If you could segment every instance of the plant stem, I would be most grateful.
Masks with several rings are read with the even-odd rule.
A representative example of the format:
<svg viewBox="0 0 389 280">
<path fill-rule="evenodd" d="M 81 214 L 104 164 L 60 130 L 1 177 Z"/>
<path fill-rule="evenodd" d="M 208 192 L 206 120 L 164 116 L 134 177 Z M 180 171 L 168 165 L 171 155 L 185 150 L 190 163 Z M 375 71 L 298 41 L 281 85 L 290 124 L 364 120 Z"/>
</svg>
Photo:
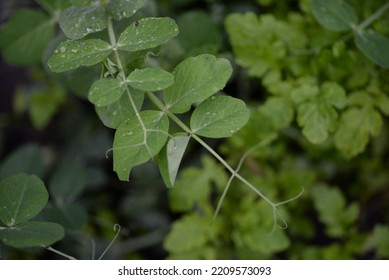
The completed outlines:
<svg viewBox="0 0 389 280">
<path fill-rule="evenodd" d="M 365 28 L 371 24 L 381 16 L 385 11 L 389 9 L 389 1 L 382 6 L 374 13 L 368 18 L 359 25 L 358 25 L 356 29 L 358 34 L 359 33 L 362 32 Z"/>
<path fill-rule="evenodd" d="M 41 246 L 44 248 L 48 250 L 64 257 L 70 260 L 77 260 L 77 259 L 73 257 L 62 252 L 55 249 L 50 246 L 44 247 L 46 246 Z"/>
</svg>

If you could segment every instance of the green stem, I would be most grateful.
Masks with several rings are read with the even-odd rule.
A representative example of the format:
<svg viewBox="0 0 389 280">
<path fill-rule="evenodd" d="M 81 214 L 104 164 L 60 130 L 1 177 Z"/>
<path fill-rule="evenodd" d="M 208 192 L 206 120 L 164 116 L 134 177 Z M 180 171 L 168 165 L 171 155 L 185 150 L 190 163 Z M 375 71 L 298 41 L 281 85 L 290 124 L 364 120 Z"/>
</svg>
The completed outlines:
<svg viewBox="0 0 389 280">
<path fill-rule="evenodd" d="M 50 246 L 44 247 L 46 246 L 41 246 L 44 248 L 48 250 L 64 257 L 70 260 L 77 260 L 77 259 L 73 257 L 62 252 L 55 249 Z"/>
<path fill-rule="evenodd" d="M 205 142 L 201 138 L 195 134 L 193 134 L 189 127 L 188 127 L 171 112 L 167 109 L 163 103 L 152 93 L 148 91 L 147 96 L 159 109 L 167 114 L 169 118 L 182 128 L 185 132 L 190 133 L 193 138 L 200 144 L 221 163 L 222 163 L 229 172 L 235 177 L 241 181 L 250 188 L 256 193 L 273 207 L 277 205 L 270 200 L 264 195 L 254 186 L 233 169 L 222 157 Z"/>
<path fill-rule="evenodd" d="M 379 18 L 385 11 L 389 9 L 389 2 L 387 2 L 382 6 L 374 13 L 368 18 L 359 25 L 356 27 L 357 33 L 359 33 L 361 32 L 367 27 Z"/>
</svg>

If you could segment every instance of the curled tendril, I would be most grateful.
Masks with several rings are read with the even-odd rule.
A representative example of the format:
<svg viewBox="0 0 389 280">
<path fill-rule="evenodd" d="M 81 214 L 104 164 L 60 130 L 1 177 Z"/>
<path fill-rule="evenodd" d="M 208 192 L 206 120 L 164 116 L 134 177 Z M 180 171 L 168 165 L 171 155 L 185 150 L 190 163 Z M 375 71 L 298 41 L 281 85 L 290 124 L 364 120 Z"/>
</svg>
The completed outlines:
<svg viewBox="0 0 389 280">
<path fill-rule="evenodd" d="M 104 256 L 106 253 L 110 248 L 118 237 L 120 233 L 121 229 L 121 226 L 119 224 L 115 224 L 113 227 L 114 232 L 116 232 L 116 234 L 112 241 L 110 243 L 98 259 L 99 260 L 101 260 Z"/>
</svg>

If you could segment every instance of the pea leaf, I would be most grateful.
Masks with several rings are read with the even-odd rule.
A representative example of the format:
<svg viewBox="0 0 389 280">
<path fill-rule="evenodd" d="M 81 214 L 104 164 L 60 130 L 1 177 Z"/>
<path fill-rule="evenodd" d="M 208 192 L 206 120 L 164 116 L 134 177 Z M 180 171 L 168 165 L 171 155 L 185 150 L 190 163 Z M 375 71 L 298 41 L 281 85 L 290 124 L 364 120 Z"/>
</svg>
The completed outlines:
<svg viewBox="0 0 389 280">
<path fill-rule="evenodd" d="M 90 4 L 92 0 L 69 0 L 73 6 L 85 6 L 90 5 Z"/>
<path fill-rule="evenodd" d="M 174 20 L 166 17 L 167 18 L 144 18 L 140 20 L 135 22 L 123 31 L 118 40 L 117 45 L 120 50 L 131 51 L 136 51 L 153 48 L 160 45 L 165 43 L 169 40 L 174 37 L 178 34 L 178 28 Z"/>
<path fill-rule="evenodd" d="M 102 61 L 109 56 L 112 51 L 111 46 L 106 42 L 99 39 L 89 39 L 87 40 L 70 41 L 70 40 L 60 43 L 48 61 L 48 65 L 53 72 L 62 72 L 70 70 L 75 69 L 81 66 L 90 66 L 98 63 Z"/>
<path fill-rule="evenodd" d="M 365 148 L 369 140 L 369 136 L 378 136 L 381 130 L 383 123 L 382 118 L 379 112 L 371 107 L 359 108 L 351 107 L 342 114 L 335 136 L 335 145 L 343 154 L 347 158 L 351 158 L 364 151 Z"/>
<path fill-rule="evenodd" d="M 86 172 L 84 168 L 76 164 L 70 165 L 63 165 L 57 168 L 54 172 L 50 179 L 49 184 L 49 190 L 51 195 L 55 200 L 57 205 L 60 205 L 73 203 L 83 190 L 85 188 L 87 181 Z"/>
<path fill-rule="evenodd" d="M 118 174 L 119 180 L 128 181 L 131 168 L 142 163 L 146 162 L 155 156 L 165 144 L 168 136 L 168 132 L 169 122 L 167 117 L 163 112 L 157 111 L 142 111 L 139 115 L 141 121 L 135 116 L 119 125 L 116 131 L 113 146 L 114 171 Z"/>
<path fill-rule="evenodd" d="M 93 83 L 88 95 L 88 98 L 90 102 L 97 106 L 104 106 L 109 105 L 119 100 L 125 90 L 124 84 L 118 79 L 114 78 L 101 78 Z"/>
<path fill-rule="evenodd" d="M 130 116 L 135 114 L 134 110 L 130 101 L 128 94 L 123 94 L 119 100 L 113 103 L 106 106 L 96 106 L 95 108 L 98 115 L 101 120 L 105 126 L 116 129 L 119 125 L 121 123 L 129 118 Z M 144 100 L 144 93 L 138 90 L 131 90 L 131 95 L 134 102 L 138 112 L 141 108 Z"/>
<path fill-rule="evenodd" d="M 2 26 L 0 30 L 0 47 L 3 51 L 3 55 L 6 61 L 13 64 L 22 65 L 27 65 L 40 62 L 44 50 L 54 34 L 54 22 L 46 15 L 44 13 L 28 9 L 19 9 L 12 15 L 11 19 Z"/>
<path fill-rule="evenodd" d="M 143 68 L 145 69 L 135 70 L 129 74 L 126 81 L 133 87 L 145 91 L 156 91 L 164 89 L 168 87 L 173 84 L 174 80 L 174 76 L 170 73 L 158 68 Z"/>
<path fill-rule="evenodd" d="M 177 133 L 171 138 L 169 140 L 166 145 L 161 151 L 159 157 L 158 163 L 160 172 L 165 183 L 167 187 L 172 187 L 174 186 L 180 164 L 185 151 L 190 139 L 185 133 Z"/>
<path fill-rule="evenodd" d="M 75 202 L 71 204 L 66 204 L 58 206 L 59 205 L 54 205 L 47 209 L 44 213 L 46 220 L 48 221 L 57 223 L 64 227 L 67 230 L 81 230 L 85 225 L 87 221 L 87 214 L 83 207 Z"/>
<path fill-rule="evenodd" d="M 320 24 L 327 29 L 333 31 L 337 32 L 348 31 L 357 25 L 358 19 L 354 8 L 345 2 L 341 0 L 325 0 L 327 1 L 319 0 L 312 0 L 311 5 L 312 10 L 313 14 Z"/>
<path fill-rule="evenodd" d="M 48 200 L 48 193 L 42 181 L 34 175 L 19 174 L 9 177 L 8 177 L 0 182 L 0 220 L 9 227 L 11 227 L 29 220 L 38 214 L 46 204 Z"/>
<path fill-rule="evenodd" d="M 5 228 L 0 231 L 0 240 L 9 246 L 17 248 L 29 247 L 38 246 L 47 246 L 52 244 L 62 239 L 64 235 L 64 231 L 63 227 L 55 223 L 45 222 L 31 221 L 9 228 Z"/>
<path fill-rule="evenodd" d="M 62 11 L 70 6 L 70 4 L 68 1 L 56 0 L 35 0 L 35 1 L 52 15 L 55 16 L 55 13 L 59 11 Z"/>
<path fill-rule="evenodd" d="M 44 172 L 44 168 L 43 157 L 42 152 L 39 146 L 35 144 L 26 144 L 14 152 L 5 159 L 3 161 L 0 168 L 0 179 L 4 178 L 20 173 L 35 174 L 39 176 L 42 176 Z"/>
<path fill-rule="evenodd" d="M 213 96 L 201 103 L 194 111 L 191 117 L 190 124 L 192 132 L 199 135 L 211 138 L 229 137 L 246 124 L 250 116 L 250 111 L 242 100 L 226 96 Z"/>
<path fill-rule="evenodd" d="M 356 34 L 355 39 L 354 38 L 357 48 L 374 63 L 384 68 L 389 69 L 389 39 L 386 37 L 378 33 L 371 29 Z"/>
<path fill-rule="evenodd" d="M 375 241 L 376 245 L 376 250 L 379 256 L 386 259 L 389 258 L 389 227 L 386 225 L 380 225 L 380 224 L 375 226 L 373 234 L 374 234 Z"/>
<path fill-rule="evenodd" d="M 120 20 L 123 18 L 130 17 L 139 9 L 145 4 L 145 0 L 116 0 L 114 1 L 109 1 L 107 8 L 108 13 L 116 20 Z"/>
<path fill-rule="evenodd" d="M 105 8 L 100 6 L 85 6 L 83 7 L 71 7 L 65 10 L 62 14 L 60 21 L 60 26 L 63 31 L 68 38 L 74 40 L 80 39 L 91 33 L 97 32 L 102 30 L 106 28 L 107 17 Z"/>
<path fill-rule="evenodd" d="M 228 60 L 221 58 L 217 58 L 211 55 L 206 54 L 193 57 L 187 58 L 176 67 L 173 74 L 175 75 L 175 83 L 164 91 L 164 98 L 167 108 L 174 113 L 183 113 L 188 111 L 193 103 L 203 101 L 224 87 L 232 73 L 232 68 L 230 63 Z"/>
</svg>

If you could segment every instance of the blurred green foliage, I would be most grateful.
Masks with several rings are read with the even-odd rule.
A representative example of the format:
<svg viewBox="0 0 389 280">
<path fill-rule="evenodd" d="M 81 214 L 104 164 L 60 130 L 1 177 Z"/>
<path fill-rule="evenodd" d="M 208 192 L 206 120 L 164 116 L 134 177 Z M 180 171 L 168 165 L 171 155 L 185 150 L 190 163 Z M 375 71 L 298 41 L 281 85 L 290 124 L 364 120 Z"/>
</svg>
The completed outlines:
<svg viewBox="0 0 389 280">
<path fill-rule="evenodd" d="M 42 0 L 38 1 L 4 1 L 1 5 L 5 22 L 0 26 L 0 47 L 4 66 L 1 75 L 8 75 L 7 69 L 17 69 L 7 82 L 11 85 L 9 92 L 2 93 L 1 109 L 8 94 L 13 103 L 0 112 L 0 180 L 21 172 L 39 176 L 48 186 L 50 201 L 37 218 L 61 224 L 65 229 L 65 238 L 53 246 L 80 259 L 98 256 L 114 236 L 113 226 L 116 222 L 122 226 L 121 236 L 107 254 L 106 258 L 156 259 L 389 259 L 389 200 L 388 143 L 389 85 L 386 64 L 376 62 L 377 51 L 361 44 L 354 29 L 349 26 L 333 30 L 312 11 L 311 0 L 289 1 L 196 1 L 192 0 L 150 1 L 136 16 L 172 16 L 180 29 L 179 35 L 147 57 L 149 63 L 155 63 L 170 71 L 184 58 L 205 53 L 227 58 L 234 64 L 233 75 L 224 91 L 230 95 L 243 99 L 251 108 L 251 116 L 247 125 L 231 138 L 210 142 L 233 166 L 237 166 L 242 155 L 253 146 L 266 139 L 273 139 L 270 143 L 251 152 L 245 159 L 240 173 L 273 201 L 285 201 L 295 196 L 304 188 L 303 195 L 291 203 L 280 206 L 277 227 L 273 230 L 274 213 L 271 207 L 235 179 L 231 182 L 218 215 L 213 219 L 216 207 L 229 178 L 223 167 L 192 142 L 188 146 L 173 189 L 166 189 L 155 165 L 147 164 L 132 169 L 130 184 L 119 182 L 111 170 L 111 160 L 104 157 L 112 145 L 112 132 L 102 125 L 97 116 L 109 127 L 118 127 L 110 112 L 127 110 L 114 103 L 97 112 L 85 101 L 89 88 L 101 75 L 101 67 L 82 68 L 59 74 L 48 71 L 46 61 L 58 43 L 64 39 L 62 34 L 54 35 L 54 26 L 59 23 L 62 11 L 70 5 L 67 1 Z M 348 0 L 348 4 L 355 10 L 357 25 L 362 23 L 388 2 L 383 0 L 368 1 Z M 57 257 L 39 248 L 15 250 L 1 243 L 0 257 L 6 259 L 52 258 Z M 389 34 L 389 18 L 387 11 L 367 27 L 374 31 L 370 42 L 385 43 Z M 383 62 L 387 60 L 389 48 L 379 47 Z M 106 39 L 99 32 L 87 36 Z M 80 6 L 89 1 L 69 1 Z M 28 22 L 17 20 L 28 14 Z M 122 31 L 129 22 L 123 19 L 123 24 Z"/>
</svg>

